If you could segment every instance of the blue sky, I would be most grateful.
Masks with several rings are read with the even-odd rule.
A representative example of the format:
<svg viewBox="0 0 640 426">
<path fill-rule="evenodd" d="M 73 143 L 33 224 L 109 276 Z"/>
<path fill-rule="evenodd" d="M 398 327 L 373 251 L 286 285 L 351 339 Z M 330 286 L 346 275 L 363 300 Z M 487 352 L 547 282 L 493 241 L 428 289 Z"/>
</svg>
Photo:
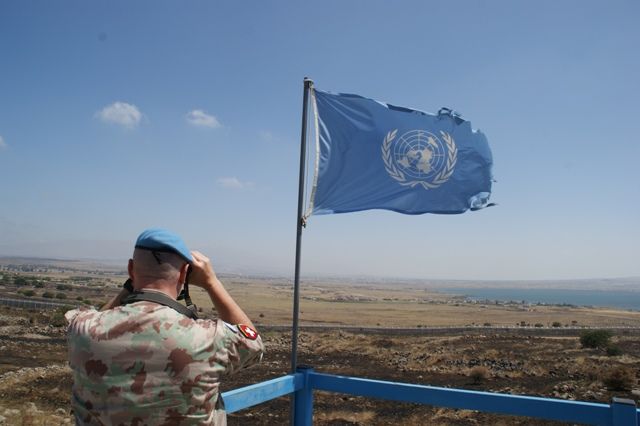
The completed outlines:
<svg viewBox="0 0 640 426">
<path fill-rule="evenodd" d="M 495 160 L 493 200 L 500 206 L 456 216 L 408 216 L 382 211 L 312 217 L 303 239 L 303 275 L 330 274 L 465 279 L 533 279 L 640 276 L 640 189 L 638 100 L 640 96 L 639 3 L 635 1 L 491 2 L 356 1 L 296 2 L 95 2 L 3 1 L 0 8 L 0 254 L 125 260 L 138 233 L 148 226 L 164 226 L 181 233 L 190 246 L 207 252 L 221 271 L 293 274 L 302 78 L 311 76 L 320 90 L 356 93 L 383 101 L 433 112 L 446 105 L 457 109 L 489 138 Z"/>
</svg>

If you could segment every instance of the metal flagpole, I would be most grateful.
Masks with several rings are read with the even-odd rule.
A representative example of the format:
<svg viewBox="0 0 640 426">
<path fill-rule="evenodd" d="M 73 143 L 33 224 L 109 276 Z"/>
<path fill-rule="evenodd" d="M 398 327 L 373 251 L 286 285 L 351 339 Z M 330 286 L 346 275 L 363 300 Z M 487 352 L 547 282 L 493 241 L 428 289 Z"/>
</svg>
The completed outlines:
<svg viewBox="0 0 640 426">
<path fill-rule="evenodd" d="M 307 121 L 308 103 L 308 95 L 310 90 L 313 85 L 313 81 L 305 77 L 304 82 L 303 107 L 301 137 L 300 163 L 297 220 L 296 246 L 295 261 L 294 284 L 293 307 L 292 341 L 291 362 L 291 374 L 295 373 L 297 368 L 297 355 L 299 319 L 299 295 L 301 244 L 303 223 L 303 212 L 306 164 Z M 295 394 L 292 394 L 290 400 L 290 425 L 295 425 Z"/>
<path fill-rule="evenodd" d="M 295 374 L 297 366 L 297 352 L 299 312 L 299 292 L 301 245 L 303 221 L 304 188 L 305 184 L 306 148 L 307 140 L 308 94 L 314 82 L 305 76 L 304 83 L 303 105 L 301 138 L 300 163 L 298 201 L 295 263 L 294 282 L 293 309 L 292 342 L 291 365 L 291 372 Z"/>
</svg>

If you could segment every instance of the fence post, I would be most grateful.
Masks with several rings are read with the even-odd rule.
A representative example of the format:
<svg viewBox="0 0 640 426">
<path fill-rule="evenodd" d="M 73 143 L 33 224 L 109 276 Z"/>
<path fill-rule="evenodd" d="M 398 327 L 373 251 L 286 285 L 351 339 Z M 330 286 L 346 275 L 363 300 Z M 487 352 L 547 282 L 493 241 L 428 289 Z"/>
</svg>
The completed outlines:
<svg viewBox="0 0 640 426">
<path fill-rule="evenodd" d="M 295 399 L 294 410 L 294 422 L 295 426 L 312 426 L 313 420 L 313 390 L 310 385 L 309 377 L 309 373 L 313 372 L 313 368 L 309 366 L 299 365 L 296 371 L 304 375 L 303 387 L 299 390 L 295 392 L 294 401 Z"/>
<path fill-rule="evenodd" d="M 612 418 L 612 426 L 638 426 L 638 421 L 635 401 L 630 399 L 614 397 L 611 402 Z"/>
</svg>

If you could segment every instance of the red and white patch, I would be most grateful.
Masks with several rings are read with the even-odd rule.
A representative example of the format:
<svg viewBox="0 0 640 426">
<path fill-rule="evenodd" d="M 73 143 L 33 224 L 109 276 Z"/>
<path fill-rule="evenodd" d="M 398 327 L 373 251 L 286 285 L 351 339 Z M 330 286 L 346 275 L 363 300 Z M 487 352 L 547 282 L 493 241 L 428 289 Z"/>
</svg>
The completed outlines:
<svg viewBox="0 0 640 426">
<path fill-rule="evenodd" d="M 237 326 L 242 335 L 248 339 L 253 340 L 257 339 L 258 335 L 257 331 L 246 325 L 240 324 L 237 325 Z"/>
</svg>

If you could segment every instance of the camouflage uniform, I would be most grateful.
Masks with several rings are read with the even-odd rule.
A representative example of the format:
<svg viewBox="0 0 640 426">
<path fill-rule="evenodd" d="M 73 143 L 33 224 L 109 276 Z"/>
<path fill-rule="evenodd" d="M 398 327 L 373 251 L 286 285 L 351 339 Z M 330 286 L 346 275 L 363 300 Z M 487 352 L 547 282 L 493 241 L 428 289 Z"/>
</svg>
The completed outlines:
<svg viewBox="0 0 640 426">
<path fill-rule="evenodd" d="M 260 337 L 253 339 L 247 338 L 237 328 L 218 320 L 192 320 L 168 307 L 149 302 L 138 302 L 100 312 L 86 308 L 67 311 L 69 355 L 74 378 L 72 401 L 77 425 L 225 425 L 226 417 L 222 401 L 219 397 L 220 376 L 256 363 L 261 359 L 264 347 Z"/>
</svg>

